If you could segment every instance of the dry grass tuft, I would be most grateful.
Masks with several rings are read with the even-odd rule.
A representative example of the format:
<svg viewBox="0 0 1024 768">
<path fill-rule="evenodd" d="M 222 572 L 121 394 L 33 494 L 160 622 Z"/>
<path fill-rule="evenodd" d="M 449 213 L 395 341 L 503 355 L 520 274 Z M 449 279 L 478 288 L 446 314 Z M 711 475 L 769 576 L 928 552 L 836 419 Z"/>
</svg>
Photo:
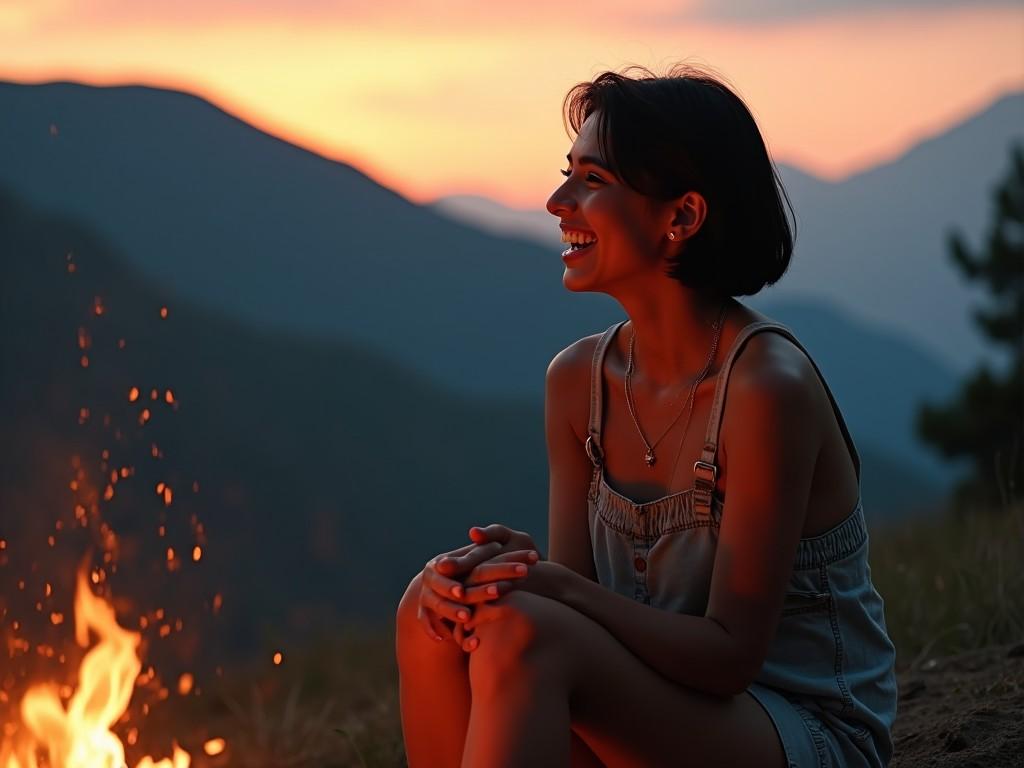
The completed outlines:
<svg viewBox="0 0 1024 768">
<path fill-rule="evenodd" d="M 900 669 L 915 669 L 931 658 L 990 646 L 1022 641 L 1024 633 L 1024 504 L 1015 504 L 995 513 L 960 517 L 949 515 L 909 521 L 872 530 L 870 557 L 873 581 L 884 598 L 888 630 L 896 646 Z"/>
</svg>

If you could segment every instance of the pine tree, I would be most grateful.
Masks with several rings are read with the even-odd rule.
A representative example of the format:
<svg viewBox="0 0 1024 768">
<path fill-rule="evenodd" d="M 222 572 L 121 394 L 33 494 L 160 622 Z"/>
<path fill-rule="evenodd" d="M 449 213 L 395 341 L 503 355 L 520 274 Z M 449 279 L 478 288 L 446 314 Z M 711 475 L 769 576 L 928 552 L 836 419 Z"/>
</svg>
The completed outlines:
<svg viewBox="0 0 1024 768">
<path fill-rule="evenodd" d="M 1015 143 L 1011 150 L 1011 169 L 994 191 L 994 219 L 981 252 L 972 254 L 957 231 L 948 237 L 951 259 L 968 280 L 983 282 L 989 295 L 986 306 L 976 307 L 971 315 L 991 344 L 1009 348 L 1010 364 L 1004 372 L 995 371 L 985 362 L 965 381 L 952 401 L 944 405 L 923 404 L 918 408 L 915 425 L 918 435 L 947 458 L 969 457 L 972 471 L 953 489 L 952 506 L 957 513 L 1005 510 L 1020 500 L 1024 485 L 1024 311 L 1024 145 Z"/>
</svg>

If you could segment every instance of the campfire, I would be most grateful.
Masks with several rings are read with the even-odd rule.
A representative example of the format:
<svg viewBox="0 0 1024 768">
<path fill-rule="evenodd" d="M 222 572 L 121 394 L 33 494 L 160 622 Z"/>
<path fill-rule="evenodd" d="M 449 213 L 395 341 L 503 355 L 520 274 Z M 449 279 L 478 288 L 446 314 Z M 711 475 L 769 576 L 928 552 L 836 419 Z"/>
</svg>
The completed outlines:
<svg viewBox="0 0 1024 768">
<path fill-rule="evenodd" d="M 126 765 L 124 745 L 110 729 L 126 712 L 143 664 L 138 654 L 141 635 L 119 626 L 112 605 L 92 594 L 86 569 L 79 569 L 74 605 L 76 641 L 80 647 L 89 649 L 82 660 L 78 672 L 78 685 L 65 705 L 59 685 L 43 683 L 35 685 L 25 693 L 20 706 L 23 729 L 12 729 L 18 736 L 5 738 L 0 748 L 0 768 L 40 768 L 44 765 L 54 768 L 120 768 Z M 137 768 L 190 768 L 191 756 L 175 743 L 173 757 L 155 761 L 148 755 L 137 763 Z M 207 754 L 218 754 L 224 747 L 218 739 L 206 744 Z M 45 763 L 41 763 L 36 755 L 45 753 Z M 93 634 L 98 640 L 90 647 Z"/>
<path fill-rule="evenodd" d="M 10 579 L 11 541 L 0 536 L 0 564 L 6 595 L 0 592 L 0 640 L 4 641 L 0 666 L 0 768 L 127 768 L 126 750 L 132 755 L 164 749 L 170 741 L 170 757 L 133 757 L 133 768 L 195 768 L 227 764 L 227 746 L 224 739 L 185 737 L 193 755 L 181 747 L 167 723 L 154 734 L 145 731 L 152 706 L 167 699 L 172 694 L 142 657 L 148 646 L 142 635 L 148 628 L 163 641 L 183 631 L 182 618 L 172 619 L 162 608 L 140 614 L 137 632 L 119 624 L 109 576 L 118 572 L 122 543 L 104 510 L 136 475 L 137 461 L 114 462 L 109 448 L 103 448 L 95 472 L 81 455 L 71 456 L 73 514 L 59 513 L 47 538 L 47 563 L 22 546 L 21 578 Z M 158 411 L 177 412 L 179 401 L 169 388 L 142 393 L 135 385 L 114 401 L 93 383 L 100 336 L 104 354 L 124 355 L 128 343 L 110 328 L 106 303 L 98 295 L 88 304 L 88 321 L 77 329 L 74 366 L 86 376 L 73 396 L 87 402 L 73 411 L 82 434 L 92 430 L 87 446 L 106 445 L 127 457 L 145 445 L 145 461 L 163 466 L 163 452 L 151 436 L 143 442 L 143 427 L 150 436 Z M 186 558 L 197 565 L 203 555 L 204 529 L 196 514 L 184 516 L 191 540 L 183 558 L 171 545 L 167 511 L 175 501 L 169 481 L 155 484 L 159 514 L 157 538 L 167 572 L 180 572 Z M 76 571 L 73 600 L 73 645 L 66 605 L 55 603 L 61 595 L 57 584 L 70 582 L 72 574 L 59 564 L 60 575 L 42 579 L 58 563 L 65 563 L 70 549 L 81 558 L 83 545 L 99 555 L 86 555 Z M 182 697 L 201 693 L 191 673 L 179 676 L 175 692 Z M 68 253 L 67 273 L 75 276 L 78 267 Z M 37 536 L 37 526 L 23 527 L 22 536 Z M 220 594 L 212 600 L 212 614 L 219 612 Z M 136 534 L 133 552 L 145 551 Z M 159 318 L 166 322 L 169 310 L 160 306 Z M 32 596 L 38 587 L 45 587 L 39 602 Z M 39 620 L 34 632 L 26 620 Z M 89 400 L 107 405 L 90 408 Z M 105 328 L 88 327 L 93 323 L 105 324 Z M 38 636 L 45 630 L 50 642 Z M 116 605 L 124 611 L 123 597 Z M 200 491 L 194 480 L 192 493 Z"/>
</svg>

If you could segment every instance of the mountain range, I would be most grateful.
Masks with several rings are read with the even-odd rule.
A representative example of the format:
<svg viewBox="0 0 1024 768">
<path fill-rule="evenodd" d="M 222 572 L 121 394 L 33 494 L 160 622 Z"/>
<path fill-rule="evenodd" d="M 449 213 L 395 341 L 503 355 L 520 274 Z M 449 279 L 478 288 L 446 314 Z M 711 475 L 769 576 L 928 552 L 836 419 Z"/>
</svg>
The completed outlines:
<svg viewBox="0 0 1024 768">
<path fill-rule="evenodd" d="M 470 213 L 444 202 L 418 207 L 352 167 L 279 140 L 191 94 L 139 86 L 97 88 L 73 83 L 0 85 L 0 183 L 24 203 L 71 216 L 104 237 L 139 274 L 164 288 L 177 301 L 189 301 L 259 331 L 283 333 L 381 354 L 455 393 L 484 400 L 495 397 L 533 404 L 542 401 L 544 369 L 555 353 L 578 337 L 601 330 L 622 317 L 621 308 L 606 296 L 565 292 L 557 249 L 538 235 L 542 213 L 514 214 L 536 226 L 498 231 L 493 221 L 509 219 L 506 211 L 485 202 Z M 958 473 L 917 442 L 912 427 L 914 406 L 923 400 L 943 400 L 955 390 L 957 373 L 980 348 L 972 342 L 966 303 L 971 291 L 945 263 L 939 242 L 950 223 L 962 223 L 968 235 L 980 231 L 987 207 L 987 186 L 998 173 L 1000 152 L 1019 131 L 1022 95 L 1013 93 L 966 122 L 908 152 L 901 160 L 838 184 L 828 184 L 790 167 L 781 169 L 801 222 L 791 274 L 747 303 L 794 328 L 828 378 L 859 445 L 878 450 L 940 494 Z M 848 227 L 853 219 L 869 223 L 856 233 Z M 860 256 L 849 256 L 850 243 L 860 243 Z M 950 186 L 946 175 L 956 172 L 960 181 Z"/>
<path fill-rule="evenodd" d="M 448 389 L 387 355 L 348 343 L 253 327 L 221 312 L 181 298 L 141 271 L 104 236 L 66 214 L 37 209 L 0 190 L 0 398 L 5 416 L 0 459 L 0 584 L 26 579 L 25 591 L 0 592 L 0 616 L 31 623 L 40 642 L 61 629 L 48 623 L 49 612 L 68 609 L 59 599 L 73 592 L 74 565 L 89 548 L 113 552 L 118 570 L 108 575 L 115 593 L 133 607 L 157 608 L 184 620 L 185 642 L 166 642 L 154 622 L 144 632 L 152 652 L 185 671 L 236 650 L 281 647 L 349 622 L 389 620 L 406 585 L 429 557 L 464 545 L 469 526 L 500 522 L 531 533 L 547 552 L 547 473 L 542 402 L 498 397 L 478 398 Z M 879 524 L 939 503 L 936 488 L 891 454 L 860 442 L 863 500 L 870 522 Z M 202 558 L 188 557 L 199 544 Z"/>
<path fill-rule="evenodd" d="M 623 316 L 609 297 L 565 291 L 553 218 L 544 212 L 513 212 L 487 200 L 449 199 L 417 206 L 354 168 L 287 143 L 190 94 L 147 87 L 0 84 L 0 399 L 8 416 L 0 466 L 0 540 L 45 542 L 55 516 L 74 508 L 67 484 L 72 454 L 98 479 L 110 470 L 104 450 L 134 470 L 104 507 L 123 544 L 121 557 L 153 572 L 118 589 L 162 590 L 169 604 L 191 601 L 209 613 L 213 591 L 221 590 L 233 646 L 360 617 L 387 618 L 410 577 L 429 556 L 462 544 L 469 525 L 500 521 L 531 532 L 546 550 L 547 474 L 543 430 L 543 378 L 549 359 L 575 339 L 604 329 Z M 744 301 L 791 327 L 823 370 L 846 417 L 863 460 L 863 498 L 873 525 L 936 508 L 961 467 L 942 463 L 914 438 L 911 421 L 918 402 L 946 400 L 955 390 L 959 371 L 976 359 L 966 327 L 968 291 L 942 256 L 941 237 L 954 224 L 976 240 L 988 213 L 988 192 L 1008 140 L 1020 132 L 1021 95 L 1015 94 L 885 166 L 833 185 L 786 166 L 781 172 L 801 219 L 795 265 L 777 286 Z M 189 551 L 198 519 L 205 523 L 203 568 L 183 567 L 180 582 L 168 577 L 161 548 Z M 135 385 L 175 391 L 174 409 L 153 402 L 151 422 L 124 395 Z M 151 492 L 158 481 L 178 489 L 170 508 Z M 4 553 L 14 570 L 19 547 Z"/>
</svg>

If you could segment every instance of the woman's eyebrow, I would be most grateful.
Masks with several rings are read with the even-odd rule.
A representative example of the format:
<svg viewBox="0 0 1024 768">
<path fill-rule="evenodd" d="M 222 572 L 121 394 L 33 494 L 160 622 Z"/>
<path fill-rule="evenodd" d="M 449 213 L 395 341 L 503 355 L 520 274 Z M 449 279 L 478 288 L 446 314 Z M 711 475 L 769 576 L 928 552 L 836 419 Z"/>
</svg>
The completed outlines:
<svg viewBox="0 0 1024 768">
<path fill-rule="evenodd" d="M 578 162 L 581 164 L 589 164 L 594 165 L 603 169 L 609 173 L 613 173 L 611 169 L 599 158 L 594 156 L 585 155 L 578 158 Z M 570 165 L 570 167 L 573 163 L 571 156 L 571 153 L 567 153 L 566 158 Z"/>
</svg>

